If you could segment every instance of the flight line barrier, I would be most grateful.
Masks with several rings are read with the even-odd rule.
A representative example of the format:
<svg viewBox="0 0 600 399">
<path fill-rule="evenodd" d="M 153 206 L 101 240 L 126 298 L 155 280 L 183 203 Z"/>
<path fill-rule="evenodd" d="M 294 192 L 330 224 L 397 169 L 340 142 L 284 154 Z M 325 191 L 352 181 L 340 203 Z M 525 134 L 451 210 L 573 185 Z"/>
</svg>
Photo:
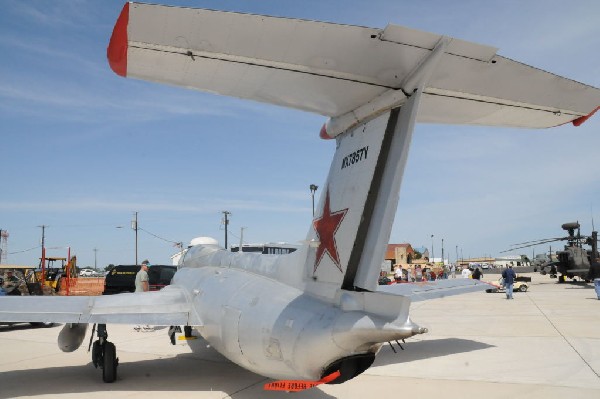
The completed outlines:
<svg viewBox="0 0 600 399">
<path fill-rule="evenodd" d="M 61 284 L 57 295 L 70 296 L 94 296 L 101 295 L 104 289 L 104 285 L 105 277 L 79 277 L 77 278 L 65 279 L 64 284 Z"/>
</svg>

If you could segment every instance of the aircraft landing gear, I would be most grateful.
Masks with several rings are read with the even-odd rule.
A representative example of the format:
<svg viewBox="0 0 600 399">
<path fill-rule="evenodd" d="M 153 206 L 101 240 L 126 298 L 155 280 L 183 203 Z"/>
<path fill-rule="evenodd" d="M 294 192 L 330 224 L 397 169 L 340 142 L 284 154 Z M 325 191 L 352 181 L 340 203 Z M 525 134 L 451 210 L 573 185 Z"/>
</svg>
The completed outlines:
<svg viewBox="0 0 600 399">
<path fill-rule="evenodd" d="M 101 367 L 103 374 L 103 381 L 106 383 L 113 383 L 116 379 L 117 373 L 118 359 L 116 356 L 116 349 L 115 345 L 107 340 L 106 324 L 99 324 L 97 333 L 98 339 L 92 344 L 92 362 L 95 368 Z"/>
</svg>

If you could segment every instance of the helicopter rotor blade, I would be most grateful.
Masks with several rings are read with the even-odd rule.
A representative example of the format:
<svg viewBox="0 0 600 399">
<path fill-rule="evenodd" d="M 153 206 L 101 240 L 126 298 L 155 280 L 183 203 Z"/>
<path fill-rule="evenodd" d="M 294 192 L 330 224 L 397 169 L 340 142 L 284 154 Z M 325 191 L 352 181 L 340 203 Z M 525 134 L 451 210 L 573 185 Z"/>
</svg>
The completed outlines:
<svg viewBox="0 0 600 399">
<path fill-rule="evenodd" d="M 554 238 L 550 238 L 534 240 L 519 243 L 511 244 L 509 245 L 513 246 L 517 246 L 521 245 L 530 244 L 538 242 L 546 242 L 555 241 L 566 240 L 569 238 L 567 237 L 558 237 Z"/>
<path fill-rule="evenodd" d="M 567 238 L 561 238 L 559 239 L 550 239 L 543 241 L 536 242 L 526 245 L 519 246 L 517 247 L 513 247 L 504 251 L 502 251 L 499 253 L 509 252 L 514 250 L 526 248 L 534 246 L 546 244 L 557 241 L 565 240 Z"/>
</svg>

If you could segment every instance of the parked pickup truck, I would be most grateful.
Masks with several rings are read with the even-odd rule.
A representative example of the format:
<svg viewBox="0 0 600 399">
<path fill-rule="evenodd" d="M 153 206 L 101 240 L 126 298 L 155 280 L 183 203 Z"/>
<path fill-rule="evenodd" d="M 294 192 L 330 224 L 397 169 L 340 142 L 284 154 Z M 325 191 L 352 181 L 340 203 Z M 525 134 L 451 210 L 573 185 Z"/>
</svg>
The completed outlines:
<svg viewBox="0 0 600 399">
<path fill-rule="evenodd" d="M 106 275 L 103 295 L 115 294 L 125 292 L 135 292 L 135 276 L 142 266 L 130 265 L 117 265 L 108 271 Z M 153 265 L 148 268 L 149 283 L 150 291 L 157 291 L 170 284 L 172 278 L 177 270 L 177 266 L 167 265 Z"/>
</svg>

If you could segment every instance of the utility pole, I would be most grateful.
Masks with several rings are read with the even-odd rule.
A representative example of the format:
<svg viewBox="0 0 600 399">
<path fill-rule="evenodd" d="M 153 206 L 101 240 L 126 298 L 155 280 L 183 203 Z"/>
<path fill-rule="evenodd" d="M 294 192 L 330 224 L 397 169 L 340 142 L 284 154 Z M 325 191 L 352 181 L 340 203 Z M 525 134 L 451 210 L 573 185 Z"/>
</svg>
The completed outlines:
<svg viewBox="0 0 600 399">
<path fill-rule="evenodd" d="M 38 226 L 38 227 L 42 228 L 42 232 L 41 247 L 42 247 L 41 252 L 41 262 L 40 260 L 41 266 L 41 278 L 42 286 L 45 282 L 45 258 L 46 260 L 45 253 L 45 228 L 49 226 L 43 225 L 40 226 Z"/>
<path fill-rule="evenodd" d="M 458 267 L 458 247 L 456 244 L 456 264 Z"/>
<path fill-rule="evenodd" d="M 5 255 L 4 253 L 3 255 L 3 248 L 4 232 L 1 228 L 0 231 L 0 264 L 1 264 Z"/>
<path fill-rule="evenodd" d="M 225 249 L 229 248 L 228 247 L 228 226 L 229 222 L 228 217 L 232 213 L 228 211 L 222 211 L 224 218 L 223 222 L 225 227 Z"/>
<path fill-rule="evenodd" d="M 131 222 L 131 226 L 132 228 L 135 232 L 135 264 L 137 267 L 138 263 L 138 213 L 136 210 L 134 213 L 134 218 Z"/>
</svg>

